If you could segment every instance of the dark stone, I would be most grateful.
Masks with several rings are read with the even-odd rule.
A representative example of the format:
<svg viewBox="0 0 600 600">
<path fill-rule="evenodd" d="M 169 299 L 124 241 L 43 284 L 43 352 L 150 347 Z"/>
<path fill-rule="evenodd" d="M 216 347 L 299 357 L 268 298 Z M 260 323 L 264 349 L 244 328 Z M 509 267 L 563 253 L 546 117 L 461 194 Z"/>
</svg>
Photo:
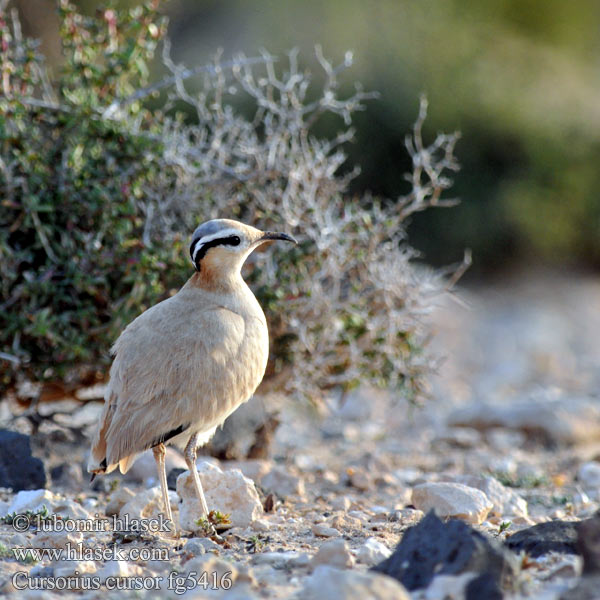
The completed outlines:
<svg viewBox="0 0 600 600">
<path fill-rule="evenodd" d="M 595 517 L 582 521 L 577 524 L 577 549 L 583 558 L 583 564 L 582 577 L 575 588 L 570 589 L 561 596 L 561 600 L 597 600 L 600 596 L 600 514 L 596 513 Z"/>
<path fill-rule="evenodd" d="M 491 573 L 487 572 L 480 575 L 469 582 L 466 587 L 465 592 L 465 600 L 503 600 L 503 594 L 498 584 L 497 580 Z"/>
<path fill-rule="evenodd" d="M 494 540 L 485 536 L 459 520 L 441 521 L 436 515 L 434 511 L 430 511 L 418 524 L 406 530 L 402 539 L 390 557 L 372 569 L 397 579 L 409 590 L 426 588 L 437 574 L 456 575 L 466 572 L 485 573 L 496 585 L 496 589 L 511 587 L 518 572 L 518 560 Z"/>
<path fill-rule="evenodd" d="M 577 523 L 577 549 L 583 558 L 583 575 L 600 575 L 600 515 Z"/>
<path fill-rule="evenodd" d="M 505 543 L 508 548 L 517 553 L 524 551 L 532 557 L 537 557 L 552 552 L 571 554 L 577 554 L 577 522 L 561 521 L 557 520 L 538 524 L 518 532 L 508 537 Z"/>
<path fill-rule="evenodd" d="M 169 490 L 176 490 L 176 484 L 178 476 L 182 473 L 186 471 L 186 469 L 180 468 L 174 468 L 170 470 L 167 476 L 167 486 Z"/>
<path fill-rule="evenodd" d="M 0 487 L 12 488 L 14 492 L 25 490 L 40 489 L 46 487 L 46 477 L 44 465 L 41 459 L 32 456 L 29 436 L 17 432 L 6 430 L 0 430 Z"/>
</svg>

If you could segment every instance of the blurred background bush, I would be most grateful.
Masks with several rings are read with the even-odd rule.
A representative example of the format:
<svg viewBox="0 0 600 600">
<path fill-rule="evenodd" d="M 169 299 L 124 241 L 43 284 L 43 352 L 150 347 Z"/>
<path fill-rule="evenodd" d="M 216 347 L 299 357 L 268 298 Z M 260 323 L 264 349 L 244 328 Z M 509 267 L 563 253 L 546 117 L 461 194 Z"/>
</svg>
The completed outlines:
<svg viewBox="0 0 600 600">
<path fill-rule="evenodd" d="M 600 146 L 600 36 L 600 3 L 583 0 L 579 2 L 520 0 L 429 0 L 425 2 L 389 0 L 367 3 L 355 0 L 297 1 L 171 0 L 162 7 L 169 17 L 173 59 L 191 65 L 206 63 L 218 47 L 223 48 L 225 59 L 238 49 L 253 55 L 261 46 L 278 55 L 298 45 L 304 58 L 311 57 L 314 43 L 322 44 L 325 55 L 339 61 L 347 49 L 354 50 L 356 61 L 352 76 L 368 89 L 380 90 L 381 100 L 371 103 L 355 120 L 357 143 L 349 145 L 350 163 L 360 165 L 363 173 L 351 183 L 355 192 L 367 190 L 392 198 L 407 190 L 403 174 L 410 167 L 402 142 L 414 118 L 415 99 L 425 91 L 431 104 L 429 129 L 462 132 L 463 140 L 457 155 L 462 166 L 452 193 L 467 200 L 451 211 L 430 211 L 414 216 L 410 231 L 411 241 L 431 263 L 444 264 L 459 259 L 465 246 L 473 249 L 474 263 L 466 277 L 474 277 L 532 261 L 598 266 L 600 259 L 600 204 L 598 197 Z M 26 32 L 42 40 L 42 49 L 53 65 L 61 62 L 54 0 L 18 1 Z M 83 0 L 77 4 L 91 14 L 97 3 Z M 134 0 L 122 1 L 117 6 L 133 6 Z"/>
</svg>

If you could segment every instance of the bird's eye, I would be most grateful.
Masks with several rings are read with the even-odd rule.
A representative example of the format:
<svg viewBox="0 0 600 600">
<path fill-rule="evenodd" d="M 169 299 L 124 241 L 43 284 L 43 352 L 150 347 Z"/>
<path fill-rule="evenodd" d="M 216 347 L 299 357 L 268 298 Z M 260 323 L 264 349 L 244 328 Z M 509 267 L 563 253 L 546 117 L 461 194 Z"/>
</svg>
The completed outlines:
<svg viewBox="0 0 600 600">
<path fill-rule="evenodd" d="M 241 240 L 240 239 L 238 236 L 232 236 L 231 239 L 231 244 L 234 245 L 239 245 Z"/>
</svg>

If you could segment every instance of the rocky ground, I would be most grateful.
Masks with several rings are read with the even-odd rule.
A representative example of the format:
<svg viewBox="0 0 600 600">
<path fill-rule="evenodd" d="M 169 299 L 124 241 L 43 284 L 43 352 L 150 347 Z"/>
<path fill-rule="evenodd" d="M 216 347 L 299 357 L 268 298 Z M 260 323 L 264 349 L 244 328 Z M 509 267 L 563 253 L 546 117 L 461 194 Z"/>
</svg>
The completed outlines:
<svg viewBox="0 0 600 600">
<path fill-rule="evenodd" d="M 432 399 L 421 409 L 413 409 L 381 392 L 365 388 L 348 397 L 342 406 L 333 402 L 328 415 L 319 418 L 308 409 L 274 397 L 267 401 L 281 408 L 271 459 L 224 462 L 203 458 L 198 460 L 209 506 L 231 515 L 231 526 L 211 539 L 196 518 L 198 509 L 181 455 L 170 450 L 167 461 L 174 515 L 188 531 L 178 538 L 160 528 L 161 503 L 152 455 L 143 455 L 126 476 L 106 476 L 90 485 L 82 472 L 87 442 L 76 437 L 96 420 L 99 406 L 93 402 L 41 426 L 39 434 L 31 438 L 34 458 L 27 460 L 29 437 L 0 433 L 0 477 L 4 484 L 0 501 L 0 593 L 26 598 L 95 597 L 282 598 L 406 598 L 433 600 L 447 598 L 600 598 L 600 524 L 593 518 L 600 505 L 600 351 L 600 282 L 583 276 L 538 273 L 460 292 L 461 302 L 445 301 L 433 316 L 436 350 L 447 357 L 432 385 Z M 10 427 L 28 435 L 30 422 L 18 418 Z M 28 548 L 57 550 L 56 555 L 18 554 Z M 13 493 L 8 487 L 19 487 L 23 481 L 35 482 L 34 489 Z M 95 531 L 64 531 L 90 522 Z M 4 402 L 2 422 L 10 420 L 9 406 Z M 423 518 L 432 508 L 443 519 Z M 445 521 L 454 515 L 462 522 Z"/>
</svg>

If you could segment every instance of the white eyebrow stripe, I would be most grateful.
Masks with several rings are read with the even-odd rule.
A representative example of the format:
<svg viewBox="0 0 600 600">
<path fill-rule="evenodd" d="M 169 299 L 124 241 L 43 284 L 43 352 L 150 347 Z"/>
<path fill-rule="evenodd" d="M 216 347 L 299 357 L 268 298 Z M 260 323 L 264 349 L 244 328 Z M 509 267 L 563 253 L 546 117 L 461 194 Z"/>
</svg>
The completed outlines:
<svg viewBox="0 0 600 600">
<path fill-rule="evenodd" d="M 233 228 L 222 230 L 216 233 L 199 238 L 194 245 L 194 249 L 192 255 L 192 259 L 194 263 L 198 253 L 205 244 L 216 239 L 227 237 L 234 235 L 240 236 L 240 231 Z"/>
</svg>

